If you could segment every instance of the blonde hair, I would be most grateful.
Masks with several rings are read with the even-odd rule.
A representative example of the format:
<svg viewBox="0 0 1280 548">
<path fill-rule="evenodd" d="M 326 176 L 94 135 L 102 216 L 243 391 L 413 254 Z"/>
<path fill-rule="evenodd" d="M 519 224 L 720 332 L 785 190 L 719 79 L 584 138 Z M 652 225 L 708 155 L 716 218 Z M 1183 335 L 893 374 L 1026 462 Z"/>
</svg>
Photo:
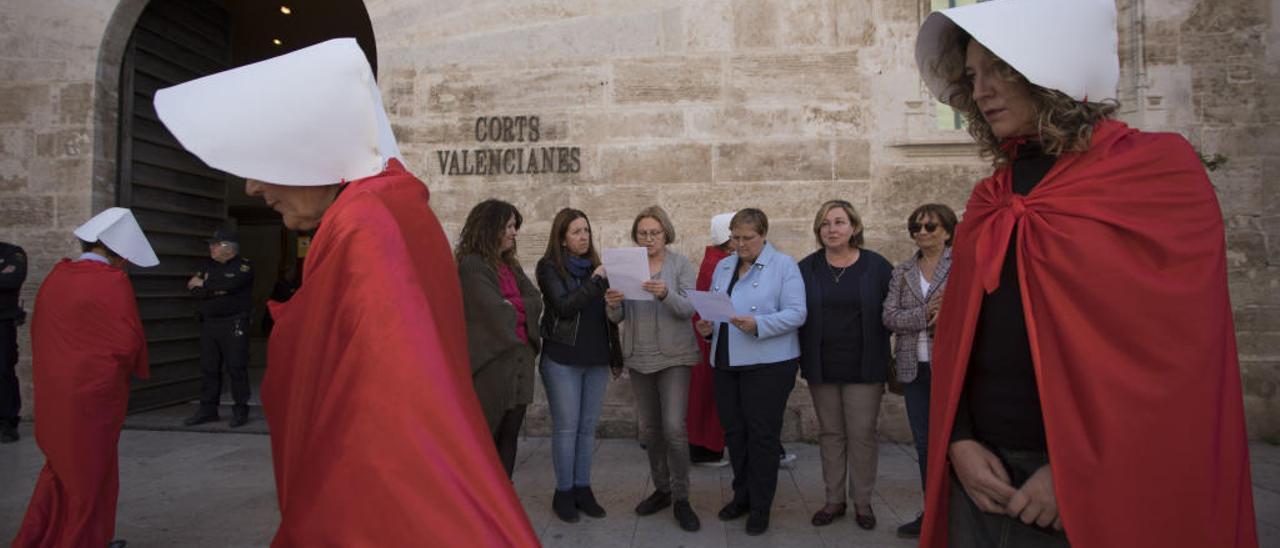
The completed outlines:
<svg viewBox="0 0 1280 548">
<path fill-rule="evenodd" d="M 1078 101 L 1062 92 L 1033 84 L 1015 69 L 983 47 L 994 60 L 993 66 L 997 74 L 1007 81 L 1027 87 L 1035 107 L 1037 136 L 1045 153 L 1056 156 L 1071 152 L 1082 152 L 1088 149 L 1091 143 L 1093 128 L 1099 122 L 1113 117 L 1119 106 L 1117 101 L 1093 102 Z M 930 69 L 947 81 L 949 85 L 942 100 L 962 115 L 965 119 L 968 132 L 980 146 L 982 157 L 992 159 L 993 166 L 998 167 L 1008 164 L 1010 160 L 1006 151 L 1001 148 L 1001 139 L 995 135 L 972 96 L 974 91 L 972 82 L 965 73 L 967 47 L 973 38 L 958 26 L 947 31 L 943 38 L 943 52 Z"/>
<path fill-rule="evenodd" d="M 661 225 L 664 235 L 665 243 L 670 244 L 676 241 L 676 233 L 673 225 L 664 209 L 657 205 L 653 205 L 643 209 L 634 219 L 631 229 L 631 238 L 633 242 L 639 243 L 637 238 L 638 224 L 642 219 L 649 218 L 653 219 Z"/>
<path fill-rule="evenodd" d="M 824 246 L 820 233 L 822 225 L 827 215 L 833 210 L 838 208 L 844 210 L 856 232 L 850 237 L 849 246 L 853 248 L 861 248 L 864 244 L 864 226 L 855 208 L 848 202 L 844 200 L 829 200 L 820 207 L 813 223 L 813 232 L 819 248 Z"/>
</svg>

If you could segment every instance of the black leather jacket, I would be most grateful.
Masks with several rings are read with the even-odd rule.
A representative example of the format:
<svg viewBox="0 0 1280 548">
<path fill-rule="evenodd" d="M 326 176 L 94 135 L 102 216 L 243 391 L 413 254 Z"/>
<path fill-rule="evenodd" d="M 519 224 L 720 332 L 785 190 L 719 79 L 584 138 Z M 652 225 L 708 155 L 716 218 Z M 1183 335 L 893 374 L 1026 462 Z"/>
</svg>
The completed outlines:
<svg viewBox="0 0 1280 548">
<path fill-rule="evenodd" d="M 551 259 L 544 258 L 538 261 L 536 269 L 536 278 L 544 303 L 544 310 L 540 324 L 540 334 L 545 339 L 572 346 L 576 344 L 580 311 L 584 306 L 601 297 L 608 286 L 607 281 L 600 277 L 594 276 L 587 282 L 577 287 L 572 287 L 574 282 L 560 275 Z"/>
</svg>

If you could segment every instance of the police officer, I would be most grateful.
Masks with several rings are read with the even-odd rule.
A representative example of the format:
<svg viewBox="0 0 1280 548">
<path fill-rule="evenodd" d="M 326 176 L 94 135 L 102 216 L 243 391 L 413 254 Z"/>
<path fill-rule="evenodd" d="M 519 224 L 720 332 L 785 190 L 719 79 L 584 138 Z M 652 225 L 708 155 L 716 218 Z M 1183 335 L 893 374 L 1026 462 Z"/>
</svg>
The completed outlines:
<svg viewBox="0 0 1280 548">
<path fill-rule="evenodd" d="M 27 260 L 24 250 L 16 245 L 0 242 L 0 443 L 12 443 L 19 439 L 17 428 L 21 403 L 21 398 L 15 370 L 18 359 L 18 352 L 16 326 L 24 324 L 25 312 L 19 304 L 19 292 L 27 273 Z"/>
<path fill-rule="evenodd" d="M 251 261 L 239 256 L 239 245 L 235 233 L 229 229 L 219 229 L 208 241 L 210 258 L 188 282 L 187 287 L 200 302 L 198 314 L 201 324 L 201 366 L 203 378 L 200 408 L 194 415 L 184 420 L 184 425 L 191 426 L 219 420 L 218 411 L 221 394 L 223 367 L 230 378 L 234 405 L 230 427 L 242 426 L 248 422 L 248 401 L 250 393 L 247 365 L 249 354 L 249 341 L 248 334 L 254 273 Z"/>
</svg>

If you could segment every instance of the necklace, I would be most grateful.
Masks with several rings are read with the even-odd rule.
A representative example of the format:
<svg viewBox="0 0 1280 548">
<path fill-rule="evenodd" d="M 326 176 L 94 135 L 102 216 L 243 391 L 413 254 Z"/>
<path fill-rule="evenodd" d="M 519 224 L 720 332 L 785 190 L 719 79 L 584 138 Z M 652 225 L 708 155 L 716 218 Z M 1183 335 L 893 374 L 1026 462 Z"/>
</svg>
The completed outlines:
<svg viewBox="0 0 1280 548">
<path fill-rule="evenodd" d="M 853 256 L 853 260 L 850 264 L 840 268 L 838 274 L 835 268 L 828 259 L 825 262 L 834 281 L 837 285 L 849 267 L 856 263 L 861 253 L 857 253 L 855 248 L 855 253 Z"/>
<path fill-rule="evenodd" d="M 828 261 L 827 263 L 828 269 L 835 283 L 838 284 L 845 273 L 850 266 L 847 266 L 840 268 L 838 274 L 834 268 Z"/>
</svg>

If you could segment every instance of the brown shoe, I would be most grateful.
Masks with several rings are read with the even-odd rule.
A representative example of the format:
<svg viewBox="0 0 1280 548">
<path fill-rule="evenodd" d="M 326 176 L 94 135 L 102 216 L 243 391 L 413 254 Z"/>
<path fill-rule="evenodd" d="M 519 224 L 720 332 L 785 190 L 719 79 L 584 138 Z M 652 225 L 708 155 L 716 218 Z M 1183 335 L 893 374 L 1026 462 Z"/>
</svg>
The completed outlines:
<svg viewBox="0 0 1280 548">
<path fill-rule="evenodd" d="M 867 507 L 865 514 L 855 506 L 855 521 L 863 530 L 871 530 L 875 528 L 877 522 L 874 514 L 870 506 Z"/>
<path fill-rule="evenodd" d="M 811 525 L 819 527 L 829 525 L 836 519 L 846 515 L 847 505 L 841 504 L 839 510 L 834 512 L 826 512 L 825 507 L 814 514 L 811 520 Z"/>
</svg>

